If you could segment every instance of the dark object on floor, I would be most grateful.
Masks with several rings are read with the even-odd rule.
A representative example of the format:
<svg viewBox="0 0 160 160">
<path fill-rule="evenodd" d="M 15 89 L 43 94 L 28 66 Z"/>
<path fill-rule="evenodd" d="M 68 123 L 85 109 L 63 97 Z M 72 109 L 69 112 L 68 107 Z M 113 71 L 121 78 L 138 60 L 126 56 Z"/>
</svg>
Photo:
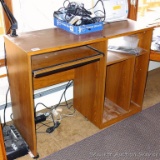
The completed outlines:
<svg viewBox="0 0 160 160">
<path fill-rule="evenodd" d="M 11 126 L 4 126 L 3 131 L 4 140 L 6 152 L 7 158 L 8 160 L 12 160 L 25 155 L 28 154 L 28 146 L 24 140 L 21 136 L 17 129 L 16 129 L 14 125 L 9 125 Z"/>
</svg>

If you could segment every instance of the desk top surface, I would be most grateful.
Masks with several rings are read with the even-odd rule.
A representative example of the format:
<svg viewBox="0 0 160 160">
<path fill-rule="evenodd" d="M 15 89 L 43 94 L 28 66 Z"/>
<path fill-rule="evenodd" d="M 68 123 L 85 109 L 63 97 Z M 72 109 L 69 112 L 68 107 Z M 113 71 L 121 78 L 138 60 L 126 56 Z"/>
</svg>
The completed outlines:
<svg viewBox="0 0 160 160">
<path fill-rule="evenodd" d="M 115 23 L 105 24 L 104 27 L 103 31 L 100 31 L 82 35 L 75 35 L 58 28 L 53 28 L 35 31 L 22 33 L 19 34 L 18 37 L 10 37 L 9 35 L 5 36 L 8 39 L 16 45 L 27 53 L 30 53 L 30 55 L 42 52 L 47 52 L 52 51 L 69 48 L 87 44 L 97 42 L 103 41 L 103 40 L 111 38 L 115 38 L 119 36 L 124 36 L 128 34 L 133 34 L 139 31 L 141 31 L 140 32 L 144 30 L 152 29 L 152 27 L 146 27 L 142 25 L 140 25 L 136 22 L 131 20 L 125 20 L 127 21 L 113 22 Z"/>
</svg>

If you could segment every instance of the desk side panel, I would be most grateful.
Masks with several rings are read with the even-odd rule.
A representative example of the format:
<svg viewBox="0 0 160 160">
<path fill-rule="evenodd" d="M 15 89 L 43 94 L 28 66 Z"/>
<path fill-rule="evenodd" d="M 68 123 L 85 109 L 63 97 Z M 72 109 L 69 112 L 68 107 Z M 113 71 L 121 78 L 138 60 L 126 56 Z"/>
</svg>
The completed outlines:
<svg viewBox="0 0 160 160">
<path fill-rule="evenodd" d="M 91 121 L 97 121 L 97 116 L 94 115 L 96 114 L 94 113 L 99 112 L 100 108 L 99 107 L 101 106 L 96 106 L 97 110 L 97 111 L 95 110 L 94 103 L 99 97 L 96 97 L 97 79 L 97 70 L 99 70 L 99 66 L 98 68 L 99 62 L 95 62 L 90 64 L 77 68 L 75 72 L 74 87 L 74 107 L 81 113 Z"/>
<path fill-rule="evenodd" d="M 104 101 L 105 80 L 106 68 L 106 41 L 105 41 L 97 43 L 91 44 L 89 44 L 93 47 L 104 53 L 104 55 L 99 61 L 80 67 L 75 70 L 74 89 L 74 104 L 75 108 L 93 123 L 98 127 L 101 128 L 102 122 L 103 109 Z"/>
<path fill-rule="evenodd" d="M 131 56 L 126 60 L 122 61 L 109 65 L 107 65 L 107 69 L 106 86 L 106 98 L 110 100 L 125 110 L 128 111 L 130 110 L 130 101 L 132 88 L 133 70 L 134 72 L 135 57 Z M 122 52 L 121 54 L 123 54 Z"/>
<path fill-rule="evenodd" d="M 148 69 L 149 60 L 150 46 L 151 48 L 152 33 L 153 29 L 152 28 L 150 29 L 145 31 L 138 34 L 139 38 L 139 47 L 145 49 L 141 55 L 136 57 L 135 69 L 134 73 L 133 84 L 132 93 L 132 97 L 131 101 L 138 106 L 142 107 L 144 95 L 145 88 L 146 84 Z"/>
<path fill-rule="evenodd" d="M 141 109 L 142 107 L 144 94 L 146 82 L 147 77 L 148 63 L 148 54 L 150 54 L 146 52 L 146 54 L 142 54 L 142 55 L 136 57 L 134 73 L 133 82 L 132 93 L 131 102 L 137 106 L 139 106 Z"/>
<path fill-rule="evenodd" d="M 37 156 L 36 141 L 35 125 L 34 118 L 34 110 L 32 82 L 32 77 L 30 57 L 13 43 L 6 38 L 5 39 L 6 52 L 7 60 L 8 73 L 10 89 L 12 106 L 13 114 L 13 121 L 16 127 L 19 131 L 29 146 L 29 148 L 34 156 Z"/>
</svg>

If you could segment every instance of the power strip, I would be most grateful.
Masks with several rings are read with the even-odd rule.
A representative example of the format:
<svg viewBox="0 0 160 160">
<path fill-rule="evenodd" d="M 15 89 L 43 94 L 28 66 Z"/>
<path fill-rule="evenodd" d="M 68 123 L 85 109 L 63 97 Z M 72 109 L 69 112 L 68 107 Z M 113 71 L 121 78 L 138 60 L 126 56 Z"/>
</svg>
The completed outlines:
<svg viewBox="0 0 160 160">
<path fill-rule="evenodd" d="M 10 160 L 17 159 L 17 158 L 25 155 L 28 154 L 28 145 L 22 137 L 19 132 L 14 125 L 9 125 L 11 126 L 4 126 L 3 130 L 3 134 L 5 146 L 7 158 L 7 160 Z"/>
<path fill-rule="evenodd" d="M 42 122 L 46 120 L 46 118 L 45 114 L 42 114 L 35 117 L 35 122 L 36 124 Z"/>
</svg>

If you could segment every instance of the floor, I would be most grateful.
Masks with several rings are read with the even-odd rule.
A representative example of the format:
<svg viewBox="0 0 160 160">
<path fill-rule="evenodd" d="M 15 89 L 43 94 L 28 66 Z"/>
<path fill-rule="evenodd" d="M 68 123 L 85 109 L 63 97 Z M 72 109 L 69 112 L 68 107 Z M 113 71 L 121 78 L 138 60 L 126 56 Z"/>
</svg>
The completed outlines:
<svg viewBox="0 0 160 160">
<path fill-rule="evenodd" d="M 143 109 L 147 108 L 155 104 L 160 102 L 160 68 L 157 68 L 157 69 L 150 71 L 148 74 L 147 82 L 144 96 Z"/>
<path fill-rule="evenodd" d="M 66 110 L 62 107 L 63 111 L 65 111 L 60 125 L 54 132 L 50 134 L 46 133 L 47 126 L 41 124 L 37 125 L 37 130 L 36 128 L 37 136 L 37 142 L 38 150 L 40 158 L 37 159 L 40 159 L 48 155 L 64 148 L 87 137 L 99 131 L 99 129 L 88 121 L 88 120 L 79 113 L 76 110 L 75 114 L 72 109 L 70 110 Z M 149 72 L 148 75 L 145 93 L 144 98 L 143 109 L 145 109 L 155 104 L 160 102 L 160 73 L 160 68 L 159 68 Z M 29 154 L 20 158 L 17 159 L 20 160 L 29 160 L 34 158 L 31 158 Z M 45 122 L 49 124 L 52 126 L 52 122 L 48 120 L 48 121 Z"/>
</svg>

